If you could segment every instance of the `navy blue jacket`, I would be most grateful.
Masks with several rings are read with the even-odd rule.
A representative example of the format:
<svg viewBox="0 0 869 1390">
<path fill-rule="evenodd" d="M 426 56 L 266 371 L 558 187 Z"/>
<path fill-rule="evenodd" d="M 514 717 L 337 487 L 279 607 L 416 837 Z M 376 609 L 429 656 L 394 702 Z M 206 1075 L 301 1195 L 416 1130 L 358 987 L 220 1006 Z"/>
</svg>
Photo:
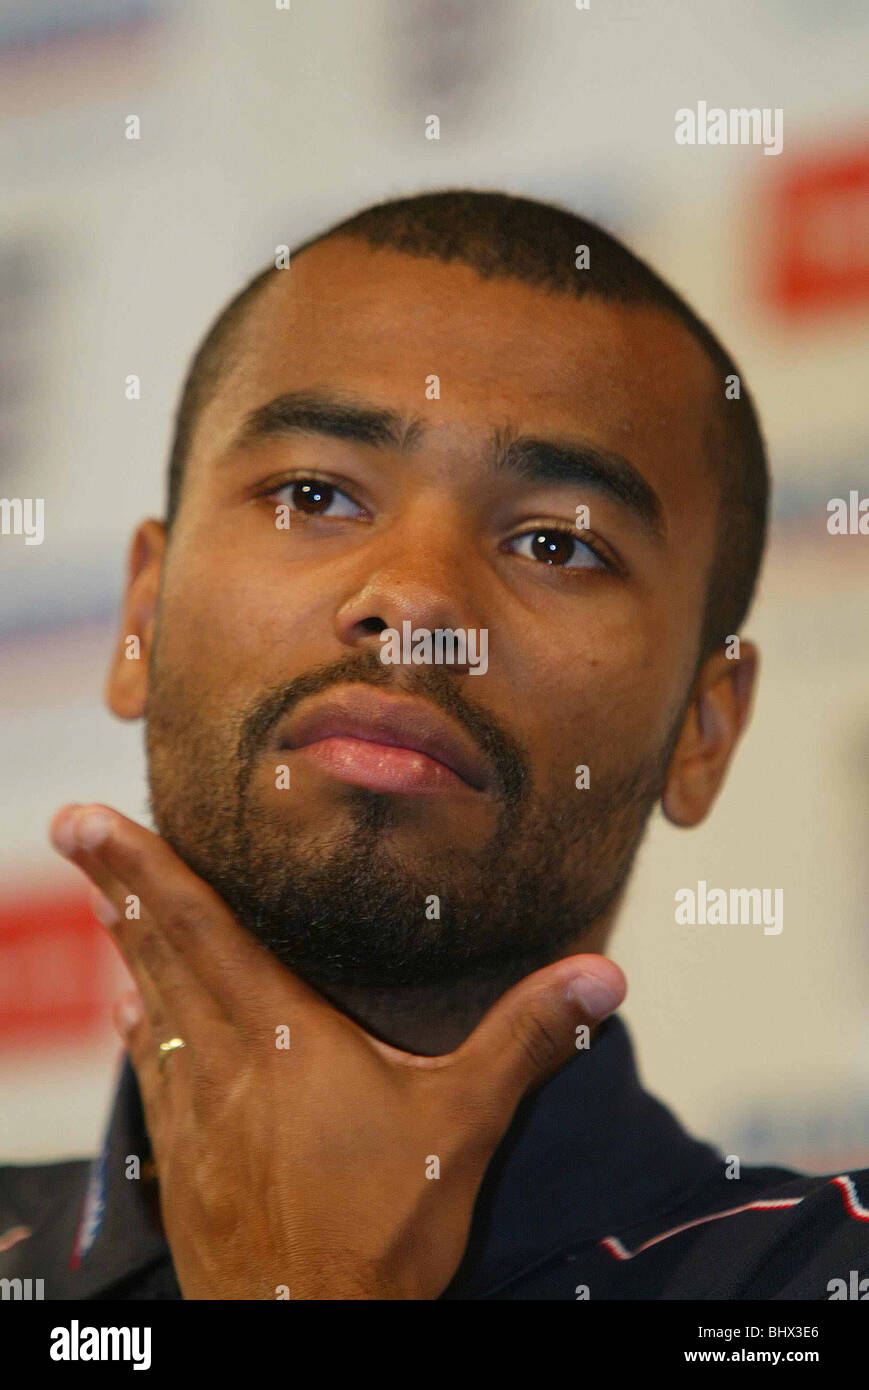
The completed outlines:
<svg viewBox="0 0 869 1390">
<path fill-rule="evenodd" d="M 601 1026 L 592 1044 L 522 1104 L 487 1171 L 476 1205 L 468 1249 L 443 1299 L 622 1300 L 869 1298 L 869 1171 L 811 1177 L 778 1167 L 743 1167 L 739 1178 L 727 1178 L 725 1156 L 687 1134 L 667 1109 L 641 1087 L 626 1026 L 616 1014 Z M 0 1168 L 0 1279 L 42 1279 L 45 1299 L 180 1299 L 181 1295 L 158 1220 L 156 1180 L 126 1178 L 128 1155 L 148 1156 L 149 1149 L 135 1073 L 124 1062 L 103 1152 L 97 1159 Z"/>
</svg>

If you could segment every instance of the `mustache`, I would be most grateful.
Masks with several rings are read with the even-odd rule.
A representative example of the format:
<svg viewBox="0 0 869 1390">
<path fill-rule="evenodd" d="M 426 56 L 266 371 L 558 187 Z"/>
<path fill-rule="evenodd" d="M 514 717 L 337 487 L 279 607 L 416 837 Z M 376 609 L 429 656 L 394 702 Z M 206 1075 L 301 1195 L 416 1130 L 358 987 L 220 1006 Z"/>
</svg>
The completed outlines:
<svg viewBox="0 0 869 1390">
<path fill-rule="evenodd" d="M 501 727 L 489 712 L 470 702 L 459 692 L 450 673 L 438 667 L 406 670 L 402 681 L 395 678 L 394 667 L 386 667 L 374 651 L 366 649 L 327 663 L 273 688 L 256 701 L 242 716 L 238 741 L 238 791 L 241 796 L 248 782 L 253 762 L 268 740 L 277 722 L 290 713 L 303 700 L 343 683 L 356 682 L 415 696 L 428 701 L 463 727 L 490 762 L 495 772 L 502 800 L 511 808 L 517 807 L 530 792 L 530 757 L 520 741 Z"/>
</svg>

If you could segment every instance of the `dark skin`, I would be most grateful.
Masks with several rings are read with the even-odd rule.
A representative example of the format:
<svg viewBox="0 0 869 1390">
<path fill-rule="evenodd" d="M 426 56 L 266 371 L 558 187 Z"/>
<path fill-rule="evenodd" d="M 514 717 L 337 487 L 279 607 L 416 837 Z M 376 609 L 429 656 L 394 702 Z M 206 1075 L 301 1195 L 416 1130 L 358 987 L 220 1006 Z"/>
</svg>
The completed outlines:
<svg viewBox="0 0 869 1390">
<path fill-rule="evenodd" d="M 121 718 L 140 719 L 148 709 L 148 658 L 158 609 L 165 658 L 191 682 L 206 718 L 348 652 L 380 646 L 376 625 L 488 629 L 491 664 L 485 676 L 454 675 L 527 749 L 541 794 L 557 799 L 576 762 L 609 773 L 654 755 L 681 719 L 661 798 L 666 816 L 682 827 L 702 821 L 718 791 L 749 711 L 757 653 L 744 641 L 739 660 L 713 655 L 695 672 L 707 580 L 715 543 L 717 488 L 706 453 L 711 399 L 723 389 L 684 327 L 659 313 L 548 294 L 512 280 L 482 281 L 471 268 L 380 251 L 338 237 L 304 252 L 256 301 L 241 331 L 237 361 L 199 420 L 171 543 L 161 522 L 145 521 L 133 540 L 120 644 L 107 687 L 109 707 Z M 89 808 L 65 808 L 54 821 L 55 845 L 90 875 L 100 908 L 138 983 L 138 1016 L 119 1022 L 140 1081 L 160 1180 L 163 1221 L 185 1298 L 270 1298 L 285 1284 L 294 1298 L 435 1298 L 462 1259 L 478 1185 L 521 1097 L 575 1054 L 577 1025 L 593 1026 L 621 1002 L 626 984 L 617 966 L 602 957 L 618 898 L 567 952 L 517 984 L 427 1010 L 419 1000 L 343 986 L 327 1000 L 254 944 L 218 895 L 162 839 L 105 807 L 88 831 Z M 627 459 L 659 499 L 663 524 L 658 538 L 619 499 L 574 485 L 508 477 L 491 469 L 492 431 L 509 425 L 520 434 L 576 440 Z M 314 435 L 276 436 L 242 448 L 236 438 L 244 417 L 285 392 L 329 389 L 425 423 L 417 438 L 383 448 Z M 475 853 L 496 830 L 492 799 L 459 784 L 445 796 L 407 799 L 389 828 L 398 855 Z M 348 806 L 337 779 L 293 753 L 293 833 L 341 833 Z M 274 526 L 284 483 L 312 472 L 341 490 L 358 510 L 293 522 L 289 537 Z M 539 527 L 571 529 L 577 503 L 588 503 L 592 518 L 575 567 L 541 563 L 520 538 Z M 572 981 L 592 975 L 609 990 L 606 996 L 568 992 Z M 159 1066 L 157 1043 L 174 1035 L 188 1043 Z M 292 1051 L 275 1051 L 275 1027 L 292 1026 Z M 264 766 L 255 787 L 262 799 L 278 795 Z M 138 635 L 142 660 L 125 659 L 124 637 Z M 428 1156 L 440 1156 L 441 1180 L 426 1179 Z M 424 396 L 430 374 L 440 376 L 440 400 Z M 141 900 L 140 919 L 124 916 L 130 893 Z"/>
</svg>

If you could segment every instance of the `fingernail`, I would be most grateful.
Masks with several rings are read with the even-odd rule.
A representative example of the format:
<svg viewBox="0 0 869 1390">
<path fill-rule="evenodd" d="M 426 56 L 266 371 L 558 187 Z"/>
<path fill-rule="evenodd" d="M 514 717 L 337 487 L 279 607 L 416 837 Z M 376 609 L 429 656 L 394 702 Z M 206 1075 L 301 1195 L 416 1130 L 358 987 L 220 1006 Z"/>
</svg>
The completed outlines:
<svg viewBox="0 0 869 1390">
<path fill-rule="evenodd" d="M 572 980 L 567 990 L 568 999 L 574 1002 L 578 1002 L 588 1015 L 595 1019 L 603 1018 L 617 1008 L 623 997 L 622 991 L 604 978 L 588 973 L 581 973 Z"/>
<path fill-rule="evenodd" d="M 132 993 L 121 996 L 115 1006 L 115 1020 L 120 1032 L 125 1035 L 137 1025 L 142 1017 L 142 1007 L 138 996 Z"/>
<path fill-rule="evenodd" d="M 98 889 L 93 889 L 91 893 L 91 908 L 98 920 L 108 927 L 113 926 L 120 918 L 120 912 L 107 896 Z"/>
<path fill-rule="evenodd" d="M 73 826 L 73 813 L 76 807 L 69 806 L 53 820 L 50 829 L 51 842 L 59 852 L 66 856 L 72 855 L 77 846 Z"/>
<path fill-rule="evenodd" d="M 97 848 L 108 837 L 113 825 L 113 817 L 103 810 L 97 809 L 82 814 L 78 817 L 74 828 L 75 838 L 80 848 L 91 851 Z"/>
</svg>

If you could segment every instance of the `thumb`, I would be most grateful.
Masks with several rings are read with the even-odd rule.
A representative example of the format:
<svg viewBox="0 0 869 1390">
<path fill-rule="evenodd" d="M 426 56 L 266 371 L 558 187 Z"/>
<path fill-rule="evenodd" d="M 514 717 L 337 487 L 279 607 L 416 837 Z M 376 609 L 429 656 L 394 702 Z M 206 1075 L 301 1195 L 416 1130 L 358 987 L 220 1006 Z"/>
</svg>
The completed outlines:
<svg viewBox="0 0 869 1390">
<path fill-rule="evenodd" d="M 627 992 L 627 982 L 621 969 L 605 956 L 589 954 L 565 958 L 530 975 L 513 987 L 493 1006 L 456 1054 L 456 1061 L 467 1062 L 475 1072 L 502 1093 L 511 1113 L 525 1093 L 545 1080 L 577 1054 L 595 1027 L 621 1004 Z M 586 1024 L 589 1033 L 577 1031 Z"/>
</svg>

